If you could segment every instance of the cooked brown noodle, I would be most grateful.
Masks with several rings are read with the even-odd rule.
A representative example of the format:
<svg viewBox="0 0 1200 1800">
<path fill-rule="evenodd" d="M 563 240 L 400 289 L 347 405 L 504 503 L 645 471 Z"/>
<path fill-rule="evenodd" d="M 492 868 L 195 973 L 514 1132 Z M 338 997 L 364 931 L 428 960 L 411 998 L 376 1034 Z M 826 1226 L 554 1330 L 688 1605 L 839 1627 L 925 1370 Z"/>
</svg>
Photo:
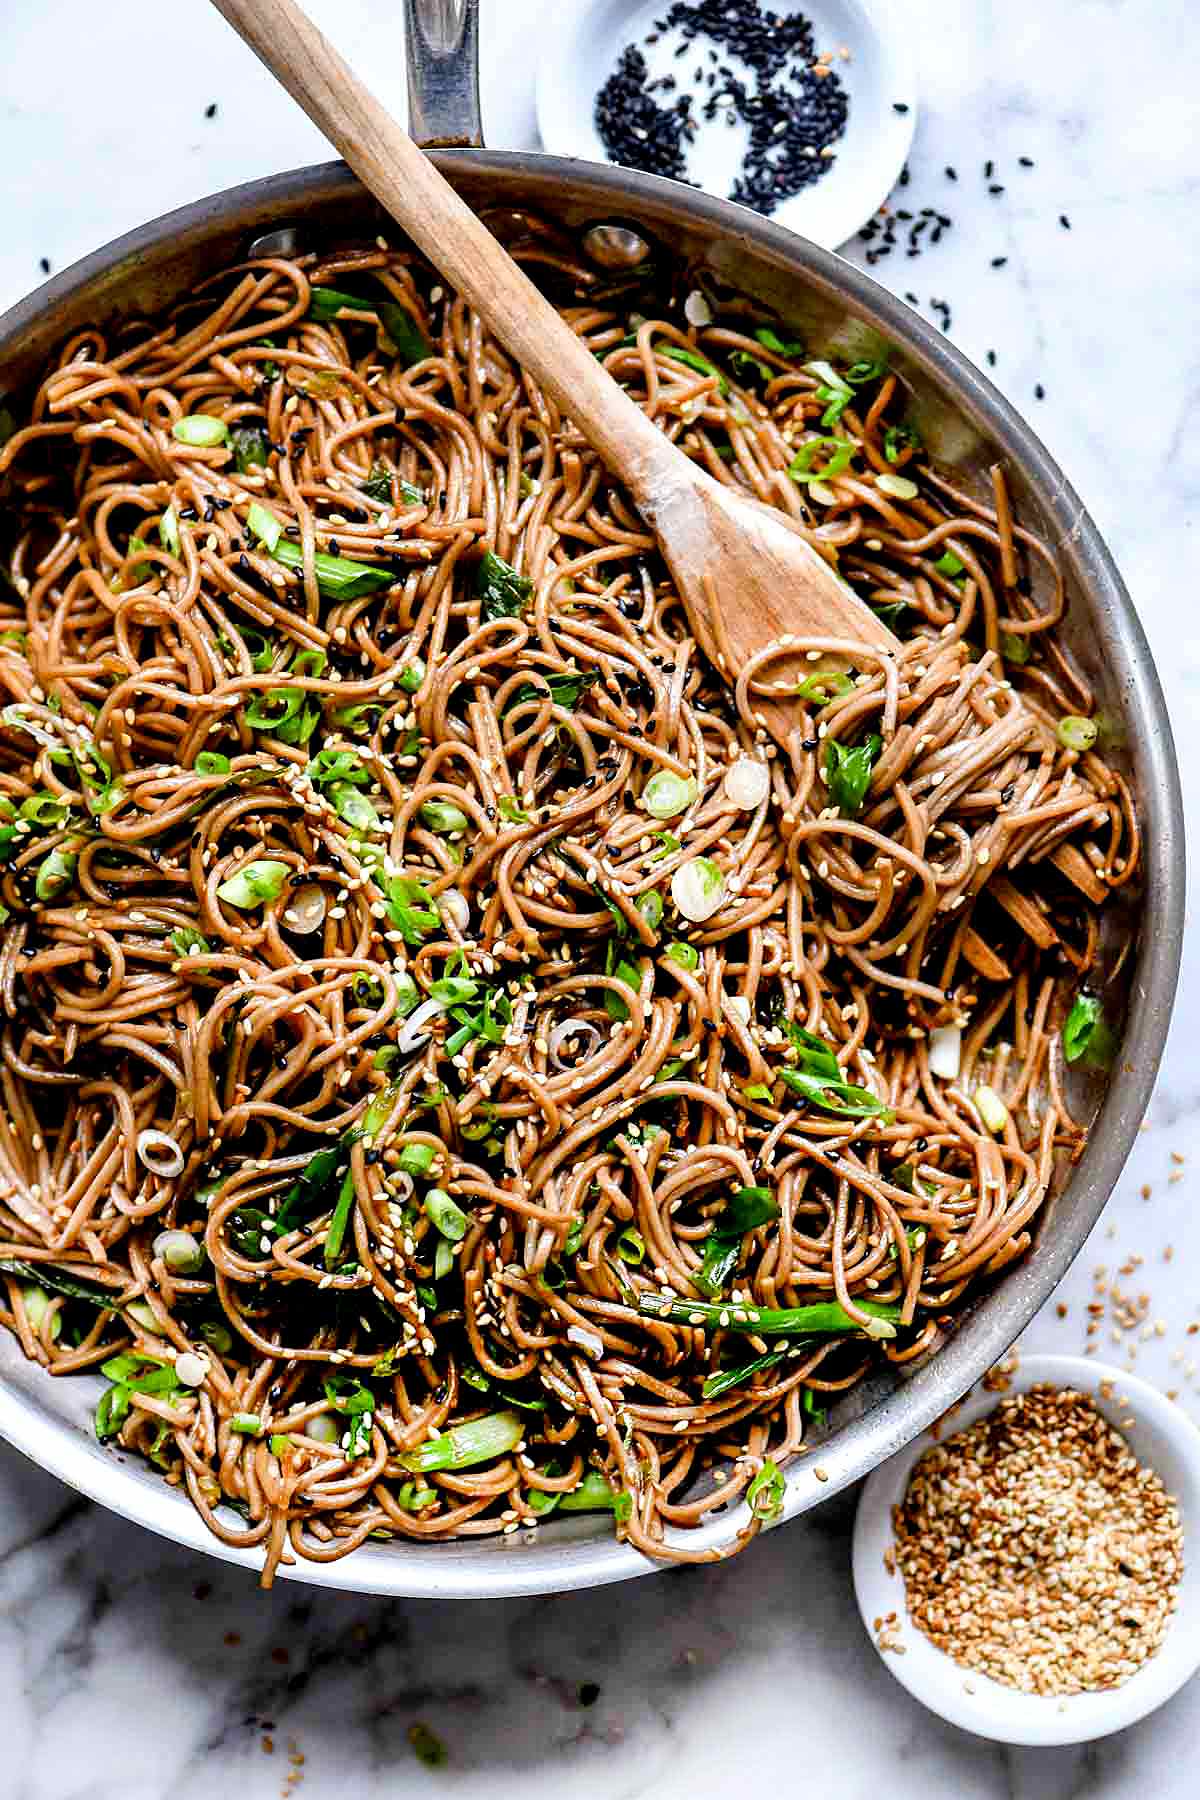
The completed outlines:
<svg viewBox="0 0 1200 1800">
<path fill-rule="evenodd" d="M 425 265 L 383 246 L 223 269 L 165 319 L 69 341 L 0 459 L 17 519 L 0 627 L 5 935 L 0 969 L 5 1130 L 0 1136 L 0 1316 L 55 1375 L 113 1364 L 100 1429 L 155 1460 L 227 1545 L 261 1546 L 268 1581 L 281 1560 L 340 1558 L 369 1536 L 435 1539 L 533 1527 L 552 1510 L 608 1503 L 629 1542 L 680 1562 L 726 1556 L 776 1511 L 775 1468 L 800 1451 L 819 1411 L 881 1356 L 906 1363 L 933 1350 L 973 1292 L 1026 1250 L 1056 1162 L 1084 1141 L 1064 1097 L 1060 1025 L 1098 946 L 1098 903 L 1137 866 L 1137 828 L 1124 784 L 1099 756 L 1063 748 L 1055 726 L 1093 701 L 1055 642 L 1063 589 L 1048 546 L 1013 521 L 1002 470 L 989 505 L 934 470 L 904 432 L 904 385 L 870 371 L 826 426 L 831 388 L 733 295 L 713 296 L 716 324 L 690 328 L 681 303 L 694 280 L 660 271 L 658 294 L 612 295 L 533 223 L 523 253 L 569 302 L 564 314 L 665 431 L 714 473 L 787 510 L 869 603 L 902 608 L 899 664 L 831 641 L 792 645 L 812 672 L 851 668 L 826 705 L 800 699 L 787 754 L 754 719 L 785 651 L 766 652 L 727 690 L 700 657 L 651 536 L 590 448 Z M 832 803 L 823 739 L 848 744 L 882 735 L 862 812 Z M 195 414 L 266 432 L 265 463 L 177 440 L 171 425 Z M 722 871 L 724 901 L 704 923 L 678 916 L 671 878 L 700 855 Z M 749 1523 L 726 1549 L 690 1548 L 684 1531 L 742 1496 L 758 1474 Z M 860 446 L 815 492 L 786 471 L 814 434 Z M 395 351 L 373 309 L 384 292 L 419 321 L 432 349 L 416 365 Z M 756 1309 L 836 1302 L 832 1333 L 756 1331 Z M 313 562 L 316 551 L 387 571 L 385 587 L 338 597 Z M 651 774 L 695 777 L 688 810 L 656 820 L 639 803 Z M 408 1050 L 403 1015 L 448 978 L 460 1000 Z M 485 548 L 533 584 L 483 616 Z M 727 798 L 726 771 L 744 758 L 768 767 L 770 796 L 748 808 Z M 439 1433 L 499 1412 L 499 1449 L 478 1461 Z M 355 317 L 310 318 L 311 286 L 348 285 L 365 300 Z M 929 1031 L 962 1025 L 958 1078 L 930 1073 Z M 725 1209 L 739 1188 L 767 1189 L 766 1220 L 740 1235 Z M 271 555 L 253 500 L 279 521 L 300 570 Z M 218 888 L 262 860 L 286 865 L 286 879 L 259 872 L 232 904 Z M 1028 574 L 1040 562 L 1055 598 L 1039 610 Z M 840 1087 L 795 1025 L 826 1041 Z"/>
</svg>

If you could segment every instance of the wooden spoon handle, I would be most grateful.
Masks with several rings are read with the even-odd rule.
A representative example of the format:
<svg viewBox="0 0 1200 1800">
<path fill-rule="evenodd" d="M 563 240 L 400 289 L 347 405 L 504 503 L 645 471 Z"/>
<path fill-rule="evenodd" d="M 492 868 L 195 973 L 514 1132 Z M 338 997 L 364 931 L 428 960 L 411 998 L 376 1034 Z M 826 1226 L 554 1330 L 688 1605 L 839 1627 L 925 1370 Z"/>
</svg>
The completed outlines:
<svg viewBox="0 0 1200 1800">
<path fill-rule="evenodd" d="M 362 82 L 294 0 L 212 0 L 221 13 L 340 152 L 345 160 L 438 269 L 486 319 L 517 362 L 529 370 L 563 413 L 574 422 L 638 500 L 652 487 L 654 470 L 678 452 L 613 380 L 563 319 Z"/>
</svg>

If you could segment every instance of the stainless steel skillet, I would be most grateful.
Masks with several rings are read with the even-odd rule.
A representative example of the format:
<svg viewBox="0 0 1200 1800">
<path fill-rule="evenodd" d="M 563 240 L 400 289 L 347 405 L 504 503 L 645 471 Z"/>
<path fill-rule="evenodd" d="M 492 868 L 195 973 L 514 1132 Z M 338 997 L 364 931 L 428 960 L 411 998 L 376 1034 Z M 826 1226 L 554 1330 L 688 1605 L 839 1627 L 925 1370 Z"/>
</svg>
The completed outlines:
<svg viewBox="0 0 1200 1800">
<path fill-rule="evenodd" d="M 1163 697 L 1140 626 L 1111 558 L 1067 480 L 1026 425 L 946 340 L 855 268 L 750 213 L 673 183 L 611 167 L 478 148 L 477 0 L 408 0 L 410 120 L 421 141 L 456 146 L 435 151 L 437 163 L 473 206 L 503 231 L 507 215 L 527 208 L 552 220 L 593 252 L 617 258 L 637 252 L 637 240 L 690 258 L 779 311 L 818 354 L 890 344 L 924 437 L 940 460 L 983 491 L 986 467 L 1003 458 L 1020 514 L 1056 544 L 1071 596 L 1064 636 L 1098 690 L 1137 799 L 1146 842 L 1141 887 L 1112 919 L 1113 936 L 1133 944 L 1125 966 L 1128 994 L 1122 1050 L 1105 1085 L 1075 1098 L 1097 1114 L 1086 1151 L 1048 1207 L 1032 1255 L 984 1298 L 935 1357 L 900 1383 L 882 1374 L 841 1402 L 819 1453 L 788 1473 L 787 1514 L 797 1514 L 860 1478 L 942 1412 L 999 1356 L 1054 1287 L 1081 1246 L 1119 1176 L 1147 1102 L 1165 1038 L 1180 960 L 1184 901 L 1183 820 L 1177 768 Z M 0 391 L 15 401 L 62 339 L 85 323 L 157 311 L 264 234 L 292 227 L 303 244 L 374 234 L 383 222 L 376 206 L 341 165 L 329 164 L 246 184 L 160 218 L 86 258 L 0 318 Z M 371 1545 L 332 1565 L 303 1564 L 288 1573 L 317 1584 L 397 1595 L 472 1597 L 571 1589 L 646 1573 L 653 1565 L 613 1541 L 605 1525 L 583 1518 L 550 1523 L 531 1538 L 490 1538 L 443 1545 Z M 0 1335 L 0 1434 L 46 1468 L 105 1505 L 181 1543 L 253 1565 L 255 1558 L 228 1551 L 210 1536 L 188 1502 L 143 1465 L 99 1446 L 92 1431 L 93 1384 L 83 1379 L 53 1381 Z M 689 1544 L 728 1542 L 739 1521 L 722 1517 L 689 1537 Z"/>
</svg>

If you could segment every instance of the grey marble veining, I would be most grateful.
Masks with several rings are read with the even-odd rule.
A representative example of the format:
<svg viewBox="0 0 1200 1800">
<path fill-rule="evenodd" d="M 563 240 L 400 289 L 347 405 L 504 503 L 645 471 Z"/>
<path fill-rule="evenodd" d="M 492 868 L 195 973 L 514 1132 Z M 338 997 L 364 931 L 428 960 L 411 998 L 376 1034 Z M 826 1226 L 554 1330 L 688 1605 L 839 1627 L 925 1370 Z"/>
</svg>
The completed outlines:
<svg viewBox="0 0 1200 1800">
<path fill-rule="evenodd" d="M 536 1791 L 585 1800 L 800 1791 L 816 1782 L 842 1800 L 1137 1800 L 1193 1796 L 1200 1693 L 1195 1683 L 1143 1726 L 1080 1750 L 1008 1751 L 939 1724 L 895 1685 L 857 1623 L 848 1574 L 849 1502 L 839 1502 L 765 1539 L 742 1561 L 562 1598 L 447 1606 L 371 1601 L 286 1586 L 262 1596 L 239 1570 L 183 1552 L 93 1508 L 0 1446 L 0 1800 L 275 1800 L 289 1778 L 304 1800 L 373 1800 L 438 1791 L 508 1800 Z M 1200 759 L 1200 638 L 1195 541 L 1200 435 L 1189 429 L 1200 391 L 1200 258 L 1195 247 L 1200 59 L 1188 0 L 905 1 L 919 45 L 922 109 L 907 200 L 954 216 L 940 245 L 916 260 L 895 253 L 874 271 L 895 290 L 951 302 L 954 337 L 978 363 L 996 351 L 995 380 L 1039 427 L 1106 532 L 1142 612 L 1167 688 L 1190 793 Z M 58 267 L 137 221 L 207 190 L 326 155 L 320 141 L 201 0 L 128 0 L 102 14 L 83 0 L 8 1 L 0 62 L 0 305 L 37 284 L 42 255 Z M 1168 1387 L 1199 1418 L 1195 1205 L 1200 1139 L 1200 980 L 1193 948 L 1149 1126 L 1090 1246 L 1025 1340 L 1034 1347 L 1080 1350 L 1097 1264 L 1149 1299 L 1145 1326 L 1114 1341 L 1105 1322 L 1100 1353 Z M 484 115 L 493 144 L 533 144 L 531 35 L 544 0 L 484 0 Z M 390 0 L 315 0 L 312 8 L 398 110 L 404 102 L 398 6 Z M 439 1733 L 451 1759 L 430 1772 L 416 1762 L 405 1734 L 416 1719 Z M 1005 194 L 988 196 L 981 166 L 991 157 Z"/>
</svg>

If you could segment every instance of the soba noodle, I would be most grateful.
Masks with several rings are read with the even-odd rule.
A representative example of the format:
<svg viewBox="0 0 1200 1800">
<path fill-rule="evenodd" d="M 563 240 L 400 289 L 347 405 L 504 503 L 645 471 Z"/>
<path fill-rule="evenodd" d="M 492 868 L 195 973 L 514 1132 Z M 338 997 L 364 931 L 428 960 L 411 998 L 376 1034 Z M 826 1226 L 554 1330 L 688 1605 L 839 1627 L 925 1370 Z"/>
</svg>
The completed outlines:
<svg viewBox="0 0 1200 1800">
<path fill-rule="evenodd" d="M 727 689 L 699 654 L 656 548 L 619 484 L 469 310 L 408 252 L 376 246 L 222 269 L 163 319 L 80 333 L 65 345 L 0 459 L 14 529 L 0 598 L 3 1128 L 0 1132 L 0 1317 L 51 1373 L 105 1372 L 97 1430 L 156 1462 L 226 1544 L 259 1548 L 268 1582 L 282 1559 L 334 1560 L 370 1537 L 433 1540 L 539 1527 L 562 1512 L 603 1508 L 638 1549 L 680 1562 L 726 1555 L 778 1513 L 781 1469 L 876 1358 L 908 1363 L 933 1351 L 970 1295 L 1025 1252 L 1056 1166 L 1084 1140 L 1064 1096 L 1062 1033 L 1097 957 L 1099 904 L 1137 866 L 1137 829 L 1125 785 L 1093 749 L 1092 697 L 1055 642 L 1065 598 L 1050 549 L 1014 522 L 1001 469 L 988 504 L 927 463 L 888 368 L 810 363 L 786 331 L 728 292 L 683 307 L 696 277 L 659 267 L 656 289 L 612 290 L 532 221 L 517 246 L 615 377 L 710 472 L 784 509 L 904 639 L 898 660 L 820 640 L 767 650 Z M 749 1493 L 747 1523 L 728 1548 L 691 1547 L 688 1530 Z M 796 729 L 785 750 L 769 740 L 755 709 L 773 691 L 795 695 Z"/>
</svg>

